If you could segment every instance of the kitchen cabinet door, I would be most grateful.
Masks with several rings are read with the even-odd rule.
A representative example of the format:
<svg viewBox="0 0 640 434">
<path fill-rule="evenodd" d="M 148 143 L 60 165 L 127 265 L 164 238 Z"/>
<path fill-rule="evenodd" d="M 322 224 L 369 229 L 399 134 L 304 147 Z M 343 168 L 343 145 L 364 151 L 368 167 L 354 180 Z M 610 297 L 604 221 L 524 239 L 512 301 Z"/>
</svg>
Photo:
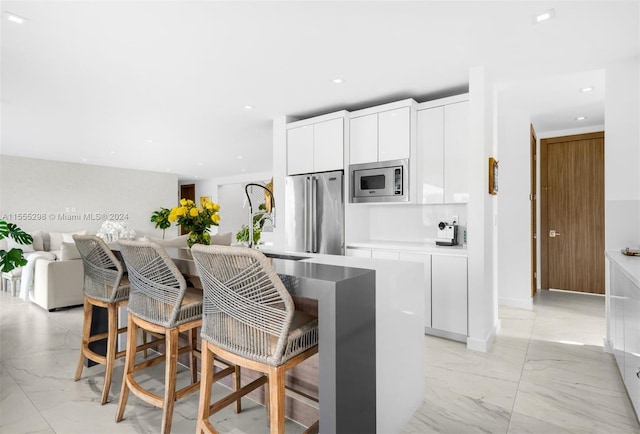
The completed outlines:
<svg viewBox="0 0 640 434">
<path fill-rule="evenodd" d="M 287 130 L 287 171 L 288 175 L 307 173 L 313 172 L 314 138 L 314 125 L 309 125 Z"/>
<path fill-rule="evenodd" d="M 374 249 L 373 251 L 372 249 L 371 255 L 372 259 L 377 259 L 398 260 L 399 258 L 399 252 L 395 251 L 391 251 L 381 250 Z"/>
<path fill-rule="evenodd" d="M 627 390 L 637 414 L 640 414 L 640 306 L 640 288 L 636 287 L 631 280 L 624 276 L 620 280 L 625 294 L 624 303 L 624 380 Z"/>
<path fill-rule="evenodd" d="M 444 201 L 444 106 L 419 111 L 417 115 L 417 144 L 418 166 L 421 173 L 418 178 L 420 183 L 417 187 L 421 197 L 417 198 L 418 203 L 431 204 L 442 204 Z"/>
<path fill-rule="evenodd" d="M 467 257 L 432 255 L 431 261 L 432 299 L 432 327 L 435 329 L 467 336 L 467 319 L 468 315 L 467 310 L 468 301 L 467 288 Z"/>
<path fill-rule="evenodd" d="M 625 291 L 624 276 L 615 264 L 611 264 L 610 269 L 609 306 L 608 323 L 609 321 L 609 344 L 614 355 L 620 372 L 625 373 Z"/>
<path fill-rule="evenodd" d="M 337 170 L 343 170 L 343 164 L 344 122 L 343 118 L 334 119 L 314 124 L 313 143 L 313 172 L 319 172 Z"/>
<path fill-rule="evenodd" d="M 383 161 L 410 158 L 410 107 L 404 107 L 398 109 L 386 111 L 378 113 L 378 161 Z"/>
<path fill-rule="evenodd" d="M 431 316 L 432 312 L 431 287 L 431 255 L 422 253 L 404 252 L 400 252 L 399 260 L 414 262 L 419 262 L 424 264 L 424 278 L 425 284 L 424 288 L 425 298 L 425 327 L 432 328 L 432 321 Z"/>
<path fill-rule="evenodd" d="M 374 162 L 378 161 L 378 116 L 376 112 L 372 114 L 358 117 L 350 119 L 350 150 L 349 154 L 350 158 L 349 164 L 356 164 Z"/>
<path fill-rule="evenodd" d="M 468 102 L 465 101 L 444 106 L 444 203 L 464 203 L 468 202 L 468 158 L 467 154 L 468 150 Z"/>
<path fill-rule="evenodd" d="M 372 253 L 371 249 L 367 249 L 353 248 L 347 247 L 346 252 L 346 256 L 361 257 L 371 259 L 372 255 Z"/>
</svg>

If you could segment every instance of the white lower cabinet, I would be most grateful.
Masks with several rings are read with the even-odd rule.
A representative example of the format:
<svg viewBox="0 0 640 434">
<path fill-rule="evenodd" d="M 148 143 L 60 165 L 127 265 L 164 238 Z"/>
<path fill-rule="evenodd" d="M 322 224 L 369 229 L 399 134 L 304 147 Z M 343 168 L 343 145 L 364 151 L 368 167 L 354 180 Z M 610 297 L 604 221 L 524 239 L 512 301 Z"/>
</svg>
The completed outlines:
<svg viewBox="0 0 640 434">
<path fill-rule="evenodd" d="M 419 262 L 424 265 L 425 287 L 425 333 L 436 335 L 461 341 L 465 341 L 468 334 L 468 305 L 467 258 L 463 256 L 442 255 L 410 251 L 388 250 L 376 248 L 360 248 L 346 247 L 346 255 L 374 259 L 397 260 L 412 262 Z"/>
<path fill-rule="evenodd" d="M 420 262 L 424 264 L 425 284 L 425 328 L 432 328 L 432 323 L 431 314 L 432 310 L 431 301 L 431 255 L 422 253 L 404 252 L 399 252 L 399 259 L 404 261 L 415 262 Z"/>
<path fill-rule="evenodd" d="M 432 317 L 432 328 L 460 335 L 467 336 L 468 301 L 467 292 L 467 257 L 453 256 L 432 255 L 431 264 Z"/>
<path fill-rule="evenodd" d="M 347 247 L 346 250 L 346 256 L 361 257 L 370 259 L 372 256 L 372 249 L 354 248 Z"/>
<path fill-rule="evenodd" d="M 640 287 L 636 285 L 614 261 L 609 261 L 608 265 L 609 269 L 609 280 L 607 288 L 607 299 L 609 307 L 608 318 L 608 333 L 609 345 L 612 350 L 619 368 L 621 375 L 629 396 L 637 414 L 640 414 Z"/>
</svg>

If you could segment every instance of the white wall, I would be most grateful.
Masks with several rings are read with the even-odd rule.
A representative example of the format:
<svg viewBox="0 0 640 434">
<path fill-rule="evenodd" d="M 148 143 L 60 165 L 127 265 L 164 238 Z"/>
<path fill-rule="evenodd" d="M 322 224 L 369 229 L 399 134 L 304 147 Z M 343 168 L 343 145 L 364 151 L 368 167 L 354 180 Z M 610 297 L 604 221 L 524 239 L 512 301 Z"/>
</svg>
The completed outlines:
<svg viewBox="0 0 640 434">
<path fill-rule="evenodd" d="M 195 183 L 196 197 L 203 196 L 210 196 L 212 200 L 220 205 L 220 216 L 221 218 L 219 227 L 211 226 L 211 234 L 222 233 L 232 231 L 232 241 L 235 242 L 235 234 L 240 227 L 248 222 L 248 211 L 244 212 L 242 209 L 244 201 L 244 187 L 245 183 L 268 180 L 272 178 L 272 172 L 266 170 L 265 172 L 245 173 L 236 176 L 215 178 L 205 180 L 201 180 Z M 264 232 L 261 241 L 271 241 L 272 235 Z M 278 208 L 278 196 L 274 193 L 276 209 Z M 226 186 L 230 188 L 224 188 L 221 195 L 221 186 Z M 236 197 L 232 197 L 235 193 Z"/>
<path fill-rule="evenodd" d="M 497 142 L 499 157 L 499 191 L 496 197 L 499 220 L 497 226 L 498 249 L 497 254 L 497 274 L 499 294 L 499 303 L 516 307 L 532 308 L 532 301 L 530 293 L 531 260 L 530 229 L 531 225 L 529 196 L 530 190 L 530 118 L 521 101 L 510 97 L 508 91 L 497 92 Z"/>
<path fill-rule="evenodd" d="M 640 244 L 640 105 L 640 78 L 639 57 L 608 65 L 606 72 L 605 131 L 605 249 L 619 249 L 625 247 L 638 248 Z"/>
<path fill-rule="evenodd" d="M 7 156 L 2 155 L 0 159 L 0 218 L 12 221 L 25 230 L 30 231 L 41 229 L 46 232 L 68 232 L 86 229 L 94 235 L 106 218 L 125 222 L 140 235 L 162 236 L 162 231 L 154 228 L 154 224 L 149 221 L 152 212 L 160 208 L 175 206 L 178 188 L 177 176 L 172 174 L 71 163 Z M 31 220 L 21 219 L 14 213 L 31 213 L 38 218 Z M 178 232 L 177 228 L 169 228 L 166 236 L 175 236 Z"/>
<path fill-rule="evenodd" d="M 468 245 L 469 337 L 467 341 L 467 348 L 486 352 L 491 346 L 500 325 L 497 315 L 497 286 L 495 276 L 495 254 L 496 250 L 495 225 L 495 197 L 488 194 L 488 181 L 487 176 L 488 158 L 496 154 L 494 139 L 494 101 L 492 81 L 482 65 L 470 69 L 469 86 L 469 123 L 469 176 L 468 231 L 467 241 Z"/>
</svg>

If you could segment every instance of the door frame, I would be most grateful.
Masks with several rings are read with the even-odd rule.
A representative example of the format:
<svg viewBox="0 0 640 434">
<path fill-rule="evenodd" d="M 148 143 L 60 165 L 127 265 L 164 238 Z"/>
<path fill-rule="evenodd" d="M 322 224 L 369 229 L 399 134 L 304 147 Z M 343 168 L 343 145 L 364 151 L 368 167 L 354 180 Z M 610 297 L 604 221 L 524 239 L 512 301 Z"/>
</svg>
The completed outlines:
<svg viewBox="0 0 640 434">
<path fill-rule="evenodd" d="M 535 296 L 537 289 L 537 136 L 533 124 L 530 124 L 530 210 L 531 231 L 530 235 L 531 245 L 531 297 Z"/>
<path fill-rule="evenodd" d="M 549 289 L 549 280 L 548 249 L 549 241 L 547 235 L 549 230 L 548 221 L 548 197 L 547 193 L 548 189 L 548 145 L 555 143 L 577 140 L 584 140 L 604 137 L 604 131 L 587 133 L 545 138 L 540 140 L 540 233 L 540 265 L 541 271 L 540 275 L 541 289 Z"/>
</svg>

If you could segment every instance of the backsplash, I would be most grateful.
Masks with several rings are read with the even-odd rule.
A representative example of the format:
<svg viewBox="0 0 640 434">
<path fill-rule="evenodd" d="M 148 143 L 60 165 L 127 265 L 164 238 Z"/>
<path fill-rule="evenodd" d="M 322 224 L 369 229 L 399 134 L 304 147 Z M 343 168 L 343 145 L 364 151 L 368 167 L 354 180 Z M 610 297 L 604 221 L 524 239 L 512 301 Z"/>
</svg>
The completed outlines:
<svg viewBox="0 0 640 434">
<path fill-rule="evenodd" d="M 442 205 L 388 205 L 370 206 L 369 214 L 370 222 L 370 239 L 384 241 L 417 242 L 430 242 L 435 240 L 436 236 L 438 223 L 442 221 L 452 223 L 452 216 L 457 215 L 459 219 L 459 243 L 463 243 L 464 230 L 467 225 L 467 204 L 444 204 Z"/>
</svg>

